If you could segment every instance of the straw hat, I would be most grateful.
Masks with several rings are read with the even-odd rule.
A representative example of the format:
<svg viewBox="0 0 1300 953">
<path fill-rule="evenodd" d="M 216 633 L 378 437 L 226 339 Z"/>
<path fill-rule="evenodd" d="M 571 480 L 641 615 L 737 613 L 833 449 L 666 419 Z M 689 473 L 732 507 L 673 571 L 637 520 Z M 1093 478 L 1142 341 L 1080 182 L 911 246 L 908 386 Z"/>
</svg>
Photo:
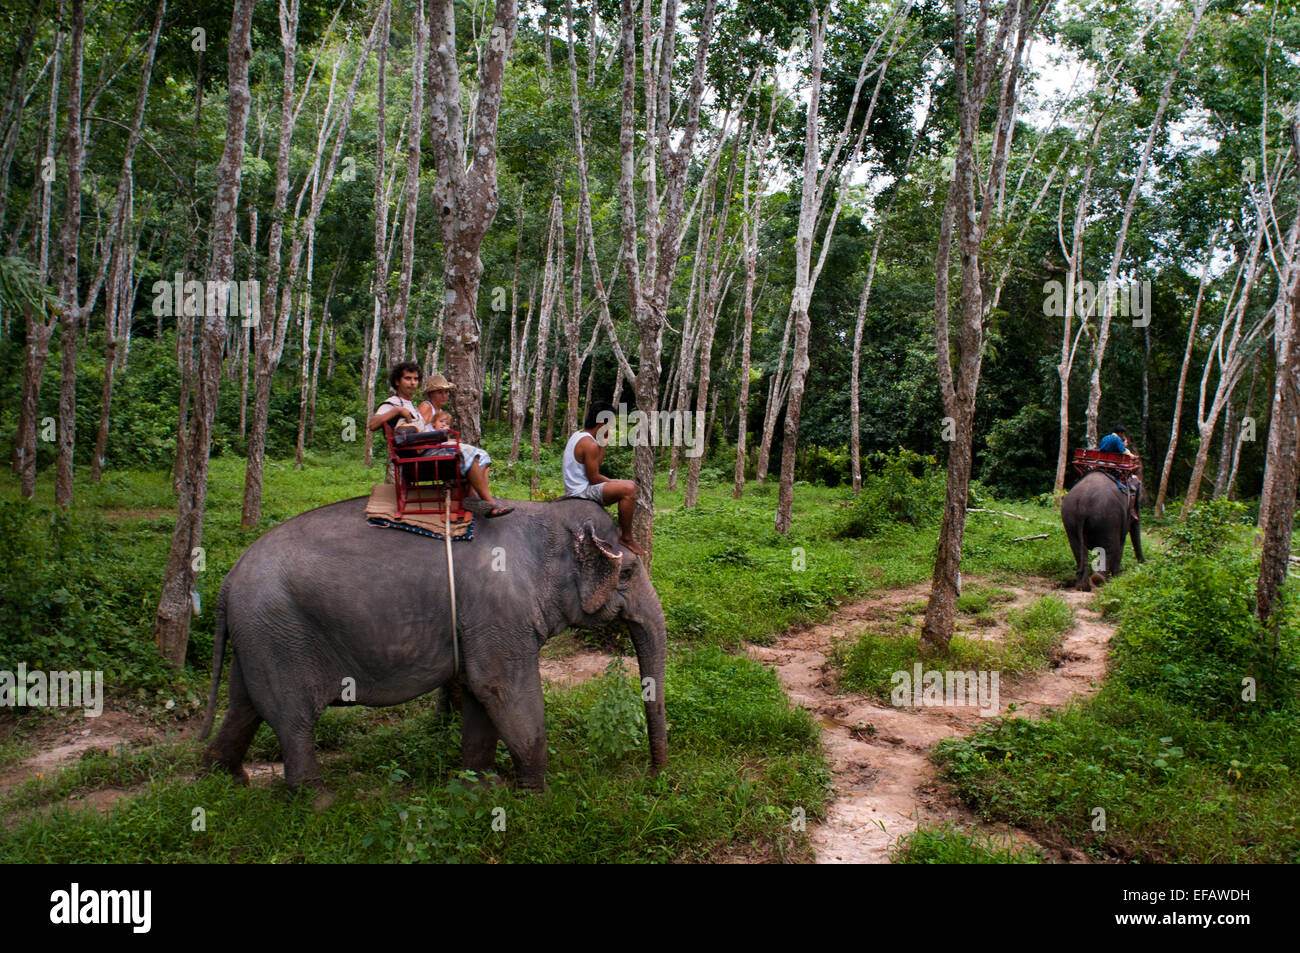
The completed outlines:
<svg viewBox="0 0 1300 953">
<path fill-rule="evenodd" d="M 428 394 L 435 391 L 445 390 L 450 391 L 455 389 L 455 384 L 451 383 L 441 374 L 434 374 L 425 381 L 423 388 L 423 393 Z"/>
</svg>

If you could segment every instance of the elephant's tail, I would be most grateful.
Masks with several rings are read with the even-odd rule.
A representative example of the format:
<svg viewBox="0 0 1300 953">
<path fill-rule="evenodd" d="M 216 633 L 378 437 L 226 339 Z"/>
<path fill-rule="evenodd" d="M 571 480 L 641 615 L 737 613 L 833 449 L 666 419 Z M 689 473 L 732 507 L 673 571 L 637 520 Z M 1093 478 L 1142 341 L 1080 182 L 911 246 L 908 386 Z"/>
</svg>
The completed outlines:
<svg viewBox="0 0 1300 953">
<path fill-rule="evenodd" d="M 1089 551 L 1086 544 L 1085 521 L 1081 516 L 1075 528 L 1076 540 L 1071 540 L 1072 546 L 1077 542 L 1077 546 L 1075 550 L 1078 554 L 1076 566 L 1076 574 L 1079 579 L 1087 578 L 1089 574 Z"/>
<path fill-rule="evenodd" d="M 216 607 L 212 673 L 207 710 L 199 736 L 200 740 L 207 739 L 212 729 L 215 718 L 218 694 L 224 660 L 224 652 L 227 639 L 225 604 L 226 591 L 223 585 Z"/>
</svg>

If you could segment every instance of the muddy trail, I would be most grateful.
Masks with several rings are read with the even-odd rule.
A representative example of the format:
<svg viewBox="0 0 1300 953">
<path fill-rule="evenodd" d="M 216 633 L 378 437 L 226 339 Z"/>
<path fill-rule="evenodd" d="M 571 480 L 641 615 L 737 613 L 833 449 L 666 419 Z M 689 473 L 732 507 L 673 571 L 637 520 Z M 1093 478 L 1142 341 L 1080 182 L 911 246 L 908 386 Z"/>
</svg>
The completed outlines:
<svg viewBox="0 0 1300 953">
<path fill-rule="evenodd" d="M 822 726 L 823 743 L 833 770 L 835 795 L 823 822 L 809 828 L 818 863 L 889 863 L 892 845 L 920 824 L 953 823 L 972 830 L 988 829 L 942 782 L 928 755 L 932 746 L 945 738 L 972 733 L 984 719 L 978 707 L 898 708 L 866 695 L 837 693 L 834 668 L 827 662 L 837 641 L 854 638 L 871 624 L 889 621 L 928 598 L 928 584 L 885 592 L 844 606 L 824 623 L 786 632 L 770 646 L 748 646 L 750 655 L 775 669 L 792 702 L 812 712 Z M 1104 675 L 1111 630 L 1088 605 L 1089 594 L 1060 591 L 1076 615 L 1048 671 L 999 686 L 999 714 L 1027 718 L 1095 692 Z M 1075 862 L 1084 860 L 1077 852 L 1041 847 L 1022 831 L 997 829 L 1015 842 L 1040 848 L 1048 860 Z M 1001 586 L 1015 596 L 999 608 L 1021 608 L 1051 589 L 1049 582 L 1025 587 Z M 995 626 L 964 635 L 998 640 L 1005 631 L 1005 612 Z"/>
</svg>

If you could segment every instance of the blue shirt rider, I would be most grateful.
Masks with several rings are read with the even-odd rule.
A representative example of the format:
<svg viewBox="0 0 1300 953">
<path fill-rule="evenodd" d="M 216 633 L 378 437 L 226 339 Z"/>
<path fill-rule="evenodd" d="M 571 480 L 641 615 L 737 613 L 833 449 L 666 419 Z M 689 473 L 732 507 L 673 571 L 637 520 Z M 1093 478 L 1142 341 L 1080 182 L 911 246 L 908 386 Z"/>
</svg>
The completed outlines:
<svg viewBox="0 0 1300 953">
<path fill-rule="evenodd" d="M 1102 438 L 1096 449 L 1101 452 L 1121 454 L 1131 457 L 1137 457 L 1127 447 L 1127 431 L 1123 424 L 1115 427 L 1113 432 Z M 1134 518 L 1138 518 L 1138 502 L 1141 492 L 1141 484 L 1140 479 L 1135 473 L 1126 478 L 1112 477 L 1130 497 Z"/>
<path fill-rule="evenodd" d="M 1126 444 L 1128 434 L 1125 427 L 1121 425 L 1115 428 L 1113 432 L 1102 438 L 1097 447 L 1098 451 L 1110 453 L 1115 453 L 1133 456 Z"/>
</svg>

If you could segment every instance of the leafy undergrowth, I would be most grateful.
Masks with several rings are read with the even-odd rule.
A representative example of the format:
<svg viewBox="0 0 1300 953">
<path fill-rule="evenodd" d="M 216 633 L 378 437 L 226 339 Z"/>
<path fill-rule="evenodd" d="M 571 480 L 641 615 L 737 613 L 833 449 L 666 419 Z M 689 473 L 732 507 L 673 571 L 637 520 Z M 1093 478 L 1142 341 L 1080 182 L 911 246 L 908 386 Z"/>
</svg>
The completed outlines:
<svg viewBox="0 0 1300 953">
<path fill-rule="evenodd" d="M 1035 850 L 1014 844 L 1008 836 L 989 833 L 972 833 L 952 824 L 921 826 L 899 839 L 891 850 L 890 860 L 891 864 L 1035 864 L 1042 863 L 1042 856 Z"/>
<path fill-rule="evenodd" d="M 895 683 L 893 676 L 899 671 L 911 673 L 916 662 L 921 664 L 923 672 L 953 670 L 999 672 L 1001 677 L 1017 677 L 1045 668 L 1056 653 L 1064 634 L 1074 625 L 1072 609 L 1061 597 L 1047 594 L 1025 608 L 1005 612 L 1007 627 L 1003 638 L 996 640 L 956 634 L 943 655 L 923 654 L 917 637 L 918 619 L 905 610 L 889 624 L 872 626 L 855 640 L 839 642 L 831 660 L 840 673 L 838 684 L 841 691 L 865 692 L 887 700 Z M 1005 599 L 1004 590 L 985 588 L 966 591 L 958 602 L 959 617 L 970 617 L 981 626 L 999 624 L 994 606 Z M 905 607 L 924 609 L 923 605 Z"/>
<path fill-rule="evenodd" d="M 1036 721 L 1013 719 L 993 721 L 968 738 L 941 743 L 935 756 L 961 795 L 984 817 L 1017 824 L 1047 838 L 1058 838 L 1097 854 L 1151 862 L 1298 862 L 1300 854 L 1296 804 L 1300 802 L 1300 626 L 1295 597 L 1287 598 L 1278 611 L 1276 631 L 1266 632 L 1252 615 L 1258 566 L 1238 504 L 1202 503 L 1186 524 L 1171 533 L 1167 552 L 1107 586 L 1100 597 L 1102 608 L 1118 621 L 1108 679 L 1097 695 Z"/>
<path fill-rule="evenodd" d="M 648 772 L 644 734 L 633 749 L 626 742 L 626 718 L 639 694 L 636 681 L 618 672 L 571 689 L 548 691 L 549 791 L 528 795 L 470 779 L 458 770 L 459 722 L 439 722 L 431 695 L 400 709 L 331 711 L 320 729 L 323 770 L 324 782 L 340 796 L 332 808 L 313 812 L 307 794 L 292 798 L 272 787 L 243 788 L 222 775 L 189 778 L 191 760 L 172 757 L 154 759 L 149 787 L 105 814 L 58 805 L 44 816 L 27 816 L 0 835 L 0 856 L 11 862 L 621 862 L 703 860 L 739 846 L 773 859 L 805 859 L 810 854 L 805 835 L 791 830 L 790 818 L 797 807 L 812 819 L 820 815 L 830 784 L 812 717 L 790 706 L 771 671 L 708 647 L 676 656 L 668 668 L 670 764 L 656 776 Z M 45 788 L 28 787 L 0 806 L 8 814 L 66 794 L 142 779 L 137 755 L 111 758 L 101 755 Z M 503 748 L 496 765 L 503 776 L 511 773 Z"/>
</svg>

